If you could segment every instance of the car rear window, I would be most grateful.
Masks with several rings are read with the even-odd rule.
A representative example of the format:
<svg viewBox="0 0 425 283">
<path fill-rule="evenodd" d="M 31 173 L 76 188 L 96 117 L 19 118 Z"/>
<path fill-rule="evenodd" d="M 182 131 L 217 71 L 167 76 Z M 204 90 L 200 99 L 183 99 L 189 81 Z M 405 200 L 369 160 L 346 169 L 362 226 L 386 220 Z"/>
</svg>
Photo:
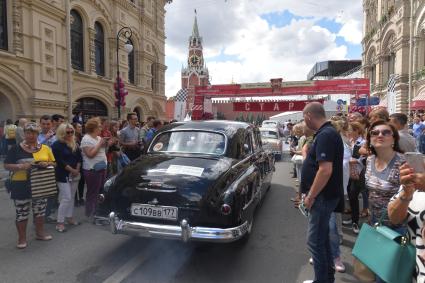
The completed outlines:
<svg viewBox="0 0 425 283">
<path fill-rule="evenodd" d="M 276 138 L 277 140 L 278 136 L 277 132 L 273 131 L 263 130 L 261 132 L 261 136 L 264 138 Z"/>
<path fill-rule="evenodd" d="M 194 153 L 207 154 L 220 155 L 225 153 L 225 138 L 223 134 L 211 132 L 195 131 L 174 131 L 172 132 L 166 132 L 158 135 L 151 144 L 148 152 L 155 153 L 162 152 L 185 153 Z"/>
</svg>

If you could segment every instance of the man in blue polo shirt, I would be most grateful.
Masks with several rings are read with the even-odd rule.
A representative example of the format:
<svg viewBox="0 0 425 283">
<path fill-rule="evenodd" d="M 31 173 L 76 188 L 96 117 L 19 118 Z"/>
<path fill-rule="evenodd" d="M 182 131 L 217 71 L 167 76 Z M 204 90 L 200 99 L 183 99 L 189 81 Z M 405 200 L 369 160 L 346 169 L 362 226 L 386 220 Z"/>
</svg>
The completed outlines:
<svg viewBox="0 0 425 283">
<path fill-rule="evenodd" d="M 413 135 L 417 140 L 422 133 L 425 128 L 425 126 L 421 121 L 419 117 L 415 117 L 414 119 L 413 130 Z"/>
<path fill-rule="evenodd" d="M 314 281 L 304 281 L 304 283 L 310 282 L 319 283 L 333 283 L 335 280 L 334 275 L 335 271 L 333 258 L 331 252 L 329 237 L 329 222 L 332 212 L 340 210 L 339 207 L 343 200 L 343 171 L 342 167 L 343 161 L 343 142 L 341 137 L 326 118 L 325 111 L 322 104 L 314 102 L 307 104 L 303 111 L 304 120 L 307 126 L 316 132 L 313 143 L 303 164 L 301 176 L 301 191 L 305 195 L 304 204 L 309 213 L 308 222 L 308 246 L 309 250 L 312 254 L 315 277 Z"/>
</svg>

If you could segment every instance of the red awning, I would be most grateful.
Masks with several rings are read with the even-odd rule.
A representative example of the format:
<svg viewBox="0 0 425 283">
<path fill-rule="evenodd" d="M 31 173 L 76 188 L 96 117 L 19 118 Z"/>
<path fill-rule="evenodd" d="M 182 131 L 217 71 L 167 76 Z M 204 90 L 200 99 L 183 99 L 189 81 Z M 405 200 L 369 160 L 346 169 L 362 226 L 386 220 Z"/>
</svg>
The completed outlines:
<svg viewBox="0 0 425 283">
<path fill-rule="evenodd" d="M 414 110 L 424 110 L 425 108 L 425 92 L 421 92 L 421 93 L 412 99 L 411 105 L 411 109 Z"/>
</svg>

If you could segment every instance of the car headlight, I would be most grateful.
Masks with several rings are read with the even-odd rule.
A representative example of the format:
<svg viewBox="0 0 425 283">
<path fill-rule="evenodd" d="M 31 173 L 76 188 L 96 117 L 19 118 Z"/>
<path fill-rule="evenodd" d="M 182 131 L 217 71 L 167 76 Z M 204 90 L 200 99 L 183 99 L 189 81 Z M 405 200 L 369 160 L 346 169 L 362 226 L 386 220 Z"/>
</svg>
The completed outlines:
<svg viewBox="0 0 425 283">
<path fill-rule="evenodd" d="M 112 177 L 107 180 L 104 184 L 104 191 L 105 193 L 109 191 L 110 187 L 113 185 L 115 180 L 117 176 L 116 175 Z"/>
</svg>

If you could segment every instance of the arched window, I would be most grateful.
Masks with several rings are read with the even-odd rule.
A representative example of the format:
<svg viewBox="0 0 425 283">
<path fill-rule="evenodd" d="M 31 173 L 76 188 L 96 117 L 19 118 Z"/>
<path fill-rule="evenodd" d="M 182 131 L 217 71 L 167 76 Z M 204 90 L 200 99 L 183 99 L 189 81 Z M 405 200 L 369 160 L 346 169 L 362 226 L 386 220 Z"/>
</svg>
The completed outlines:
<svg viewBox="0 0 425 283">
<path fill-rule="evenodd" d="M 86 98 L 82 98 L 76 101 L 77 102 L 77 106 L 73 109 L 73 114 L 78 114 L 76 113 L 82 112 L 83 114 L 83 120 L 86 121 L 90 118 L 93 117 L 106 117 L 108 116 L 108 112 L 107 107 L 103 102 L 95 98 L 87 97 Z"/>
<path fill-rule="evenodd" d="M 84 71 L 84 42 L 83 23 L 82 19 L 78 12 L 74 10 L 71 10 L 71 59 L 73 68 Z"/>
<path fill-rule="evenodd" d="M 8 48 L 8 35 L 7 16 L 7 0 L 0 0 L 0 49 L 4 49 L 7 50 Z"/>
<path fill-rule="evenodd" d="M 102 25 L 98 22 L 95 22 L 95 42 L 94 40 L 95 46 L 95 55 L 96 73 L 101 76 L 105 76 L 105 62 L 104 33 Z"/>
<path fill-rule="evenodd" d="M 134 84 L 135 82 L 135 54 L 134 47 L 133 49 L 128 55 L 128 79 L 130 83 Z M 129 39 L 129 42 L 134 46 L 133 42 Z"/>
</svg>

